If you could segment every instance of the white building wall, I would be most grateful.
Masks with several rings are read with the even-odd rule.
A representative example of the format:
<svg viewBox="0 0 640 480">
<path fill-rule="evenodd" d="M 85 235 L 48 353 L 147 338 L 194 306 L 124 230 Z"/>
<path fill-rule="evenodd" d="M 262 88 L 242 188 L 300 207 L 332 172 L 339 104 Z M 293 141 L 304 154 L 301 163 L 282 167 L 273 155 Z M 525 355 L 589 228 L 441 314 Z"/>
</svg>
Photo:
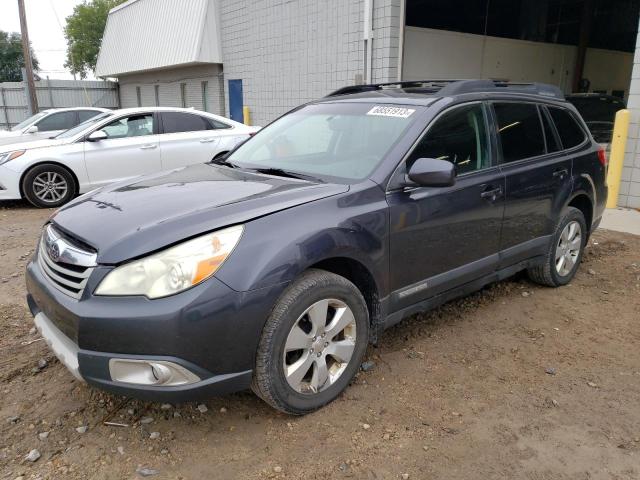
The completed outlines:
<svg viewBox="0 0 640 480">
<path fill-rule="evenodd" d="M 155 86 L 158 86 L 159 106 L 182 107 L 181 83 L 186 85 L 186 106 L 220 115 L 225 115 L 224 102 L 224 93 L 222 85 L 222 68 L 218 65 L 201 65 L 195 66 L 166 69 L 136 74 L 124 75 L 119 78 L 120 88 L 120 96 L 122 108 L 138 106 L 136 87 L 140 87 L 142 106 L 156 106 Z M 204 81 L 208 82 L 208 105 L 203 105 L 202 85 Z"/>
<path fill-rule="evenodd" d="M 570 92 L 575 64 L 576 46 L 526 41 L 431 29 L 412 27 L 406 27 L 405 31 L 403 80 L 412 80 L 436 78 L 501 78 L 513 81 L 536 81 L 557 85 L 566 92 Z M 585 61 L 584 78 L 591 80 L 591 90 L 605 90 L 609 93 L 614 90 L 628 91 L 633 61 L 633 54 L 622 52 L 588 48 Z M 445 45 L 447 48 L 433 48 L 438 45 Z"/>
<path fill-rule="evenodd" d="M 640 208 L 640 35 L 638 35 L 633 63 L 632 76 L 628 106 L 631 112 L 631 121 L 626 149 L 622 179 L 618 201 L 618 205 L 635 208 Z"/>
<path fill-rule="evenodd" d="M 219 0 L 219 8 L 225 80 L 243 79 L 243 103 L 251 109 L 252 123 L 263 126 L 295 106 L 323 96 L 340 87 L 356 83 L 363 70 L 363 0 L 298 0 L 287 2 L 276 2 L 264 0 Z"/>
</svg>

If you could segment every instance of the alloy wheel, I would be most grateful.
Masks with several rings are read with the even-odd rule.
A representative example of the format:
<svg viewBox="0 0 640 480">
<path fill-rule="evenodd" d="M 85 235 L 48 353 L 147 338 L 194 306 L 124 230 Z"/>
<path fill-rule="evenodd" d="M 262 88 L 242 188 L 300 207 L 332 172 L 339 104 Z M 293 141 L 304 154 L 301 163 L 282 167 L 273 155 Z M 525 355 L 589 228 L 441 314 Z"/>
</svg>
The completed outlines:
<svg viewBox="0 0 640 480">
<path fill-rule="evenodd" d="M 56 172 L 49 171 L 41 173 L 34 178 L 33 183 L 33 191 L 37 198 L 44 202 L 51 203 L 57 202 L 64 198 L 68 190 L 68 184 L 63 176 Z"/>
<path fill-rule="evenodd" d="M 566 276 L 572 271 L 578 259 L 582 245 L 582 229 L 580 223 L 576 221 L 570 221 L 563 229 L 556 248 L 555 259 L 556 271 L 561 276 Z"/>
<path fill-rule="evenodd" d="M 314 394 L 324 390 L 336 382 L 348 366 L 356 345 L 356 321 L 352 311 L 344 302 L 332 298 L 321 300 L 308 307 L 293 325 L 286 340 L 283 356 L 284 375 L 288 383 L 295 391 L 305 394 Z"/>
</svg>

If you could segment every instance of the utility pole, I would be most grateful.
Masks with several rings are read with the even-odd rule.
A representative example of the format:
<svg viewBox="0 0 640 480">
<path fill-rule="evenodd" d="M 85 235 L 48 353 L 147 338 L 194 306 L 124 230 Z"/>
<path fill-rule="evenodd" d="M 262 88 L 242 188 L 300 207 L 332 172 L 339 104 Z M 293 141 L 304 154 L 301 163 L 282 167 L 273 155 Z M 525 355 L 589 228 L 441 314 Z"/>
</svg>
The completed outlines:
<svg viewBox="0 0 640 480">
<path fill-rule="evenodd" d="M 26 18 L 24 3 L 24 0 L 18 0 L 19 13 L 21 30 L 21 36 L 26 75 L 25 81 L 26 79 L 29 94 L 31 114 L 35 114 L 39 111 L 36 92 L 34 82 L 33 71 L 33 67 Z"/>
</svg>

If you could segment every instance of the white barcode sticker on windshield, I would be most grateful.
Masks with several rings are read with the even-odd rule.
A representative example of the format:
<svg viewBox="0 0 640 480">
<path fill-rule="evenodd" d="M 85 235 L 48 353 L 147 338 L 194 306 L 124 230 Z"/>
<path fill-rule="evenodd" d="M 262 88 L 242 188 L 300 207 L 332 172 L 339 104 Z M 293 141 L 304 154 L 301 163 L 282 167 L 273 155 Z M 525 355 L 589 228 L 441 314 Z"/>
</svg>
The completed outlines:
<svg viewBox="0 0 640 480">
<path fill-rule="evenodd" d="M 403 118 L 407 118 L 412 115 L 416 110 L 407 108 L 402 107 L 384 106 L 374 106 L 371 110 L 367 112 L 367 115 L 371 115 L 392 117 Z"/>
</svg>

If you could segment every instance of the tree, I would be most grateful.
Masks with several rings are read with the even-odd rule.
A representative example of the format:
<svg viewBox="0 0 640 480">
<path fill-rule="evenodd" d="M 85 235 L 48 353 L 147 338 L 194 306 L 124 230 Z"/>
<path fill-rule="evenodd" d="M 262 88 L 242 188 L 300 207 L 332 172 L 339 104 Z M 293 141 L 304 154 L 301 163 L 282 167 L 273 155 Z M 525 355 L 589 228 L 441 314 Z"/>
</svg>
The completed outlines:
<svg viewBox="0 0 640 480">
<path fill-rule="evenodd" d="M 86 78 L 88 71 L 95 71 L 96 63 L 109 11 L 126 0 L 90 0 L 76 6 L 72 14 L 66 19 L 65 36 L 67 43 L 67 57 L 65 65 L 74 74 L 79 74 L 81 78 Z"/>
<path fill-rule="evenodd" d="M 11 33 L 0 31 L 0 82 L 19 82 L 23 80 L 21 70 L 24 66 L 24 62 L 21 35 L 18 33 Z M 39 67 L 37 59 L 32 51 L 33 70 L 37 71 Z"/>
</svg>

